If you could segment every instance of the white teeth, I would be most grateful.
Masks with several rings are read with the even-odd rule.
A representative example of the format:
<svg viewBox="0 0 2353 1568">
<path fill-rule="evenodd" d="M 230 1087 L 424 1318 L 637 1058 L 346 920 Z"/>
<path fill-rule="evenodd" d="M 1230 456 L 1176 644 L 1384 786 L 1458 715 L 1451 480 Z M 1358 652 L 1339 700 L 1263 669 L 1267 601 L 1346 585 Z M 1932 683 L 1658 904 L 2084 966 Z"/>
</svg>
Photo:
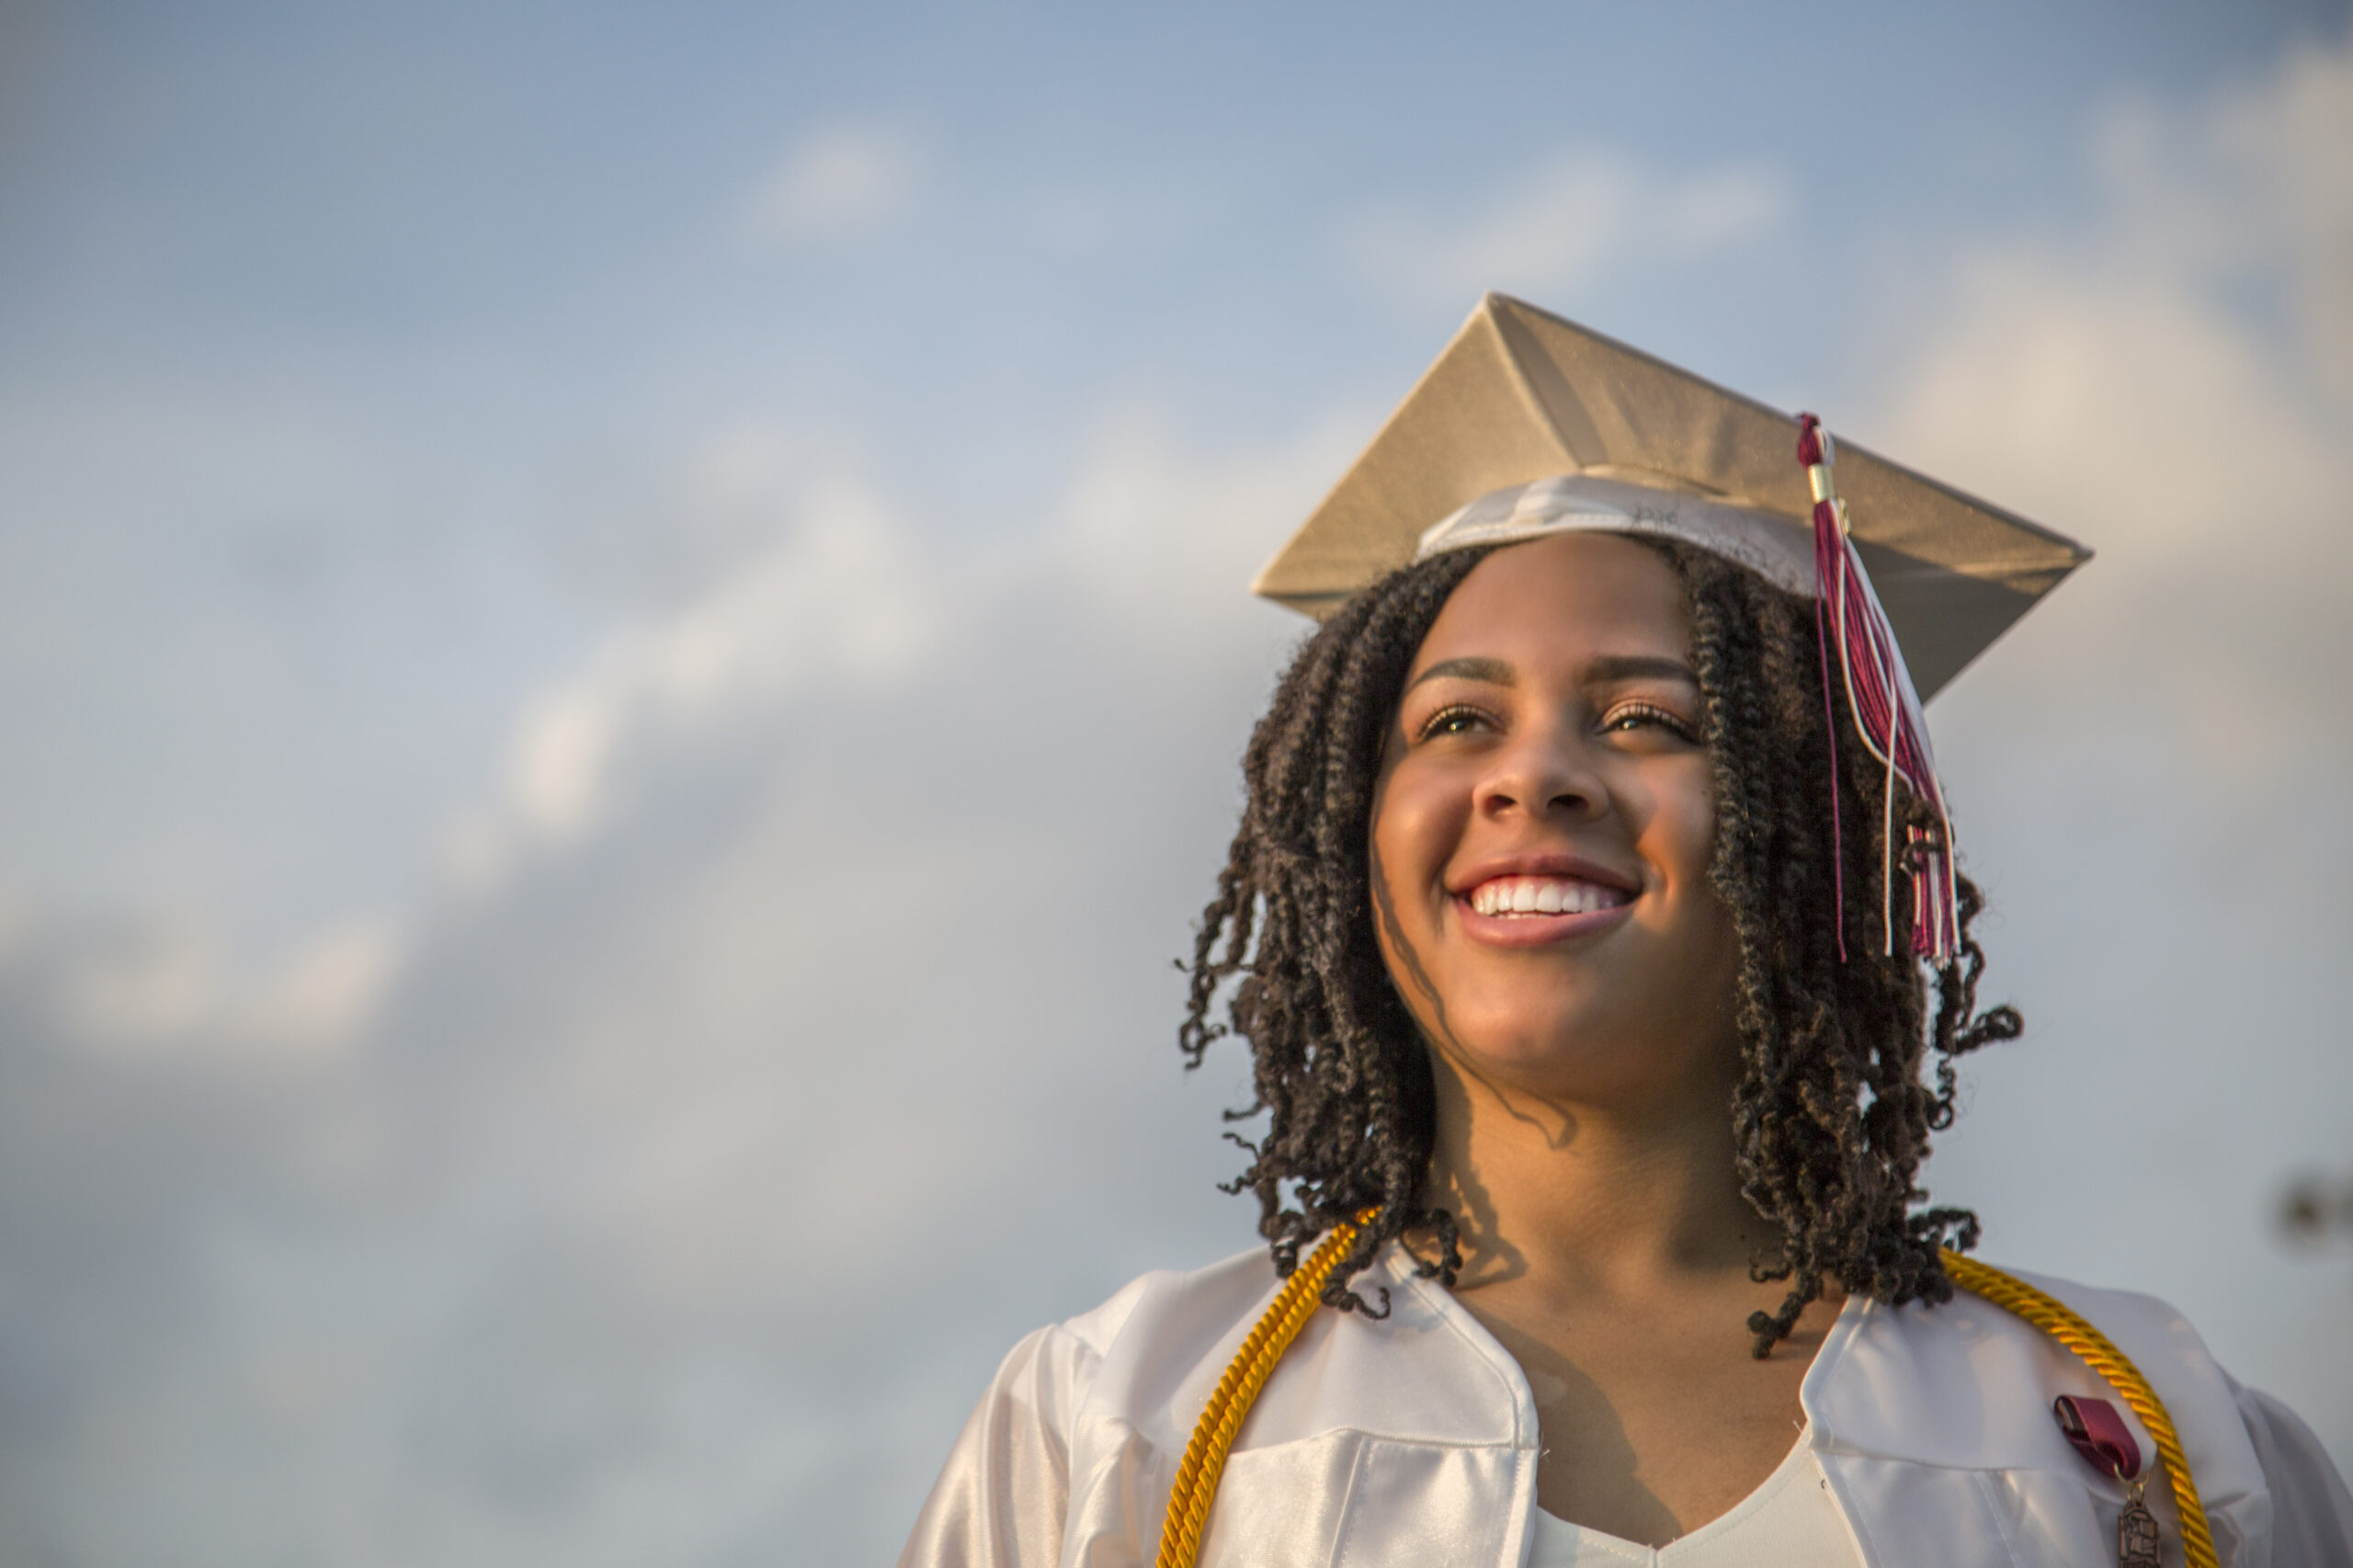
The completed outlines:
<svg viewBox="0 0 2353 1568">
<path fill-rule="evenodd" d="M 1629 894 L 1582 880 L 1544 877 L 1495 878 L 1477 886 L 1469 896 L 1474 911 L 1484 915 L 1577 914 L 1591 913 L 1628 902 Z"/>
</svg>

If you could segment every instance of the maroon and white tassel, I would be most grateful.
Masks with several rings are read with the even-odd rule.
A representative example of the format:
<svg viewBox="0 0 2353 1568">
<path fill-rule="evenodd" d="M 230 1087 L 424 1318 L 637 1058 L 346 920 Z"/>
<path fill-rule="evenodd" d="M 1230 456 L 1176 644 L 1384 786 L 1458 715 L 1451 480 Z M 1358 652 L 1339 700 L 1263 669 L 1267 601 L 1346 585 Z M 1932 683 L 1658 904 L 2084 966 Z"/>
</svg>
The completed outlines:
<svg viewBox="0 0 2353 1568">
<path fill-rule="evenodd" d="M 1938 777 L 1921 704 L 1886 617 L 1849 535 L 1846 509 L 1833 484 L 1834 444 L 1815 415 L 1801 415 L 1798 456 L 1811 481 L 1826 709 L 1830 703 L 1830 650 L 1835 642 L 1850 710 L 1864 744 L 1888 769 L 1882 838 L 1882 917 L 1887 953 L 1893 954 L 1893 912 L 1894 786 L 1899 780 L 1936 812 L 1942 832 L 1933 835 L 1917 827 L 1908 828 L 1904 864 L 1913 894 L 1913 951 L 1940 966 L 1951 962 L 1960 949 L 1954 837 Z M 1843 882 L 1834 732 L 1832 806 L 1841 955 L 1844 950 Z"/>
</svg>

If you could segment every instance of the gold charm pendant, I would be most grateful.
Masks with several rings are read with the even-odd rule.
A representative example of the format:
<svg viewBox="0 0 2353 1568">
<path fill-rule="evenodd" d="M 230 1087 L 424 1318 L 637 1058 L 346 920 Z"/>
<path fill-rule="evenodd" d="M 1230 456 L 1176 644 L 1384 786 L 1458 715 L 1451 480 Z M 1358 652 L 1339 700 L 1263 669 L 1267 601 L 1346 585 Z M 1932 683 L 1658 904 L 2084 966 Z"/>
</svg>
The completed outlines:
<svg viewBox="0 0 2353 1568">
<path fill-rule="evenodd" d="M 2161 1568 L 2159 1526 L 2143 1501 L 2144 1483 L 2135 1479 L 2130 1485 L 2127 1499 L 2120 1512 L 2118 1524 L 2118 1558 L 2120 1568 Z"/>
<path fill-rule="evenodd" d="M 2118 1519 L 2118 1560 L 2120 1568 L 2161 1568 L 2159 1526 L 2145 1503 L 2139 1446 L 2120 1414 L 2104 1400 L 2062 1396 L 2054 1402 L 2054 1415 L 2066 1439 L 2094 1468 L 2124 1484 L 2128 1493 Z"/>
</svg>

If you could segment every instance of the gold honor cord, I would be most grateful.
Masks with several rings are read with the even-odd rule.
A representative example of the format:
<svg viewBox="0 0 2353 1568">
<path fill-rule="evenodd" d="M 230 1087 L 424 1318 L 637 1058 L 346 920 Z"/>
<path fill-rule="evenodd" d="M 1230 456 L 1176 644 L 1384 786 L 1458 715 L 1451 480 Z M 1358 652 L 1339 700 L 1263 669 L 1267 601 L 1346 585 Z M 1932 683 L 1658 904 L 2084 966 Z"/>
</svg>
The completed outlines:
<svg viewBox="0 0 2353 1568">
<path fill-rule="evenodd" d="M 1241 1423 L 1284 1354 L 1319 1304 L 1323 1286 L 1360 1232 L 1380 1211 L 1370 1207 L 1338 1226 L 1293 1273 L 1243 1344 L 1213 1392 L 1188 1445 L 1169 1499 L 1155 1568 L 1194 1568 L 1210 1507 Z M 2150 1432 L 2177 1502 L 2188 1568 L 2219 1568 L 2219 1558 L 2177 1432 L 2157 1395 L 2131 1362 L 2089 1323 L 2048 1294 L 1991 1267 L 1946 1249 L 1941 1255 L 1945 1272 L 1954 1284 L 2007 1310 L 2071 1349 L 2116 1390 Z"/>
<path fill-rule="evenodd" d="M 1941 1254 L 1945 1272 L 1953 1283 L 2014 1313 L 2071 1349 L 2120 1394 L 2150 1432 L 2176 1502 L 2188 1568 L 2219 1568 L 2217 1551 L 2177 1431 L 2154 1389 L 2129 1358 L 2089 1323 L 2052 1297 L 2020 1279 L 1947 1249 Z"/>
<path fill-rule="evenodd" d="M 1354 1242 L 1360 1227 L 1372 1221 L 1379 1209 L 1360 1210 L 1353 1223 L 1342 1221 L 1293 1273 L 1243 1344 L 1211 1395 L 1188 1443 L 1171 1494 L 1155 1568 L 1193 1568 L 1211 1505 L 1229 1453 L 1244 1418 L 1276 1366 L 1319 1304 L 1323 1286 Z"/>
</svg>

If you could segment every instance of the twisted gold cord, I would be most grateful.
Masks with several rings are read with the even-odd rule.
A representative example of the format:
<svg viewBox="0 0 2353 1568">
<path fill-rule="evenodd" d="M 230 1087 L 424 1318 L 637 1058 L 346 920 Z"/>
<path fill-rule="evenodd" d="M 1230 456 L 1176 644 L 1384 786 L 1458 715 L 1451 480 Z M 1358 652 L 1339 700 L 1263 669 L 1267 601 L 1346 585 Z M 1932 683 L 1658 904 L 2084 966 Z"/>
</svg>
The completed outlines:
<svg viewBox="0 0 2353 1568">
<path fill-rule="evenodd" d="M 1211 1397 L 1183 1457 L 1170 1497 L 1155 1568 L 1193 1568 L 1211 1501 L 1241 1422 L 1281 1358 L 1320 1302 L 1321 1288 L 1356 1239 L 1360 1226 L 1370 1222 L 1380 1210 L 1371 1207 L 1359 1211 L 1354 1223 L 1342 1221 L 1291 1276 L 1245 1341 Z"/>
<path fill-rule="evenodd" d="M 2136 1414 L 2151 1435 L 2175 1498 L 2188 1568 L 2218 1568 L 2219 1560 L 2209 1526 L 2176 1429 L 2156 1393 L 2133 1364 L 2093 1325 L 2050 1295 L 2006 1273 L 1947 1249 L 1941 1254 L 1945 1272 L 1953 1283 L 2010 1312 L 2061 1342 L 2104 1379 Z"/>
<path fill-rule="evenodd" d="M 1378 1210 L 1369 1208 L 1336 1227 L 1292 1275 L 1245 1340 L 1208 1402 L 1180 1463 L 1163 1528 L 1155 1568 L 1194 1568 L 1211 1502 L 1239 1426 L 1277 1365 L 1319 1304 L 1323 1285 Z M 2133 1364 L 2089 1323 L 2052 1297 L 2021 1280 L 1948 1249 L 1942 1253 L 1943 1268 L 1954 1284 L 2004 1308 L 2066 1346 L 2114 1388 L 2150 1432 L 2176 1500 L 2188 1568 L 2220 1568 L 2216 1549 L 2176 1429 L 2157 1395 Z"/>
</svg>

